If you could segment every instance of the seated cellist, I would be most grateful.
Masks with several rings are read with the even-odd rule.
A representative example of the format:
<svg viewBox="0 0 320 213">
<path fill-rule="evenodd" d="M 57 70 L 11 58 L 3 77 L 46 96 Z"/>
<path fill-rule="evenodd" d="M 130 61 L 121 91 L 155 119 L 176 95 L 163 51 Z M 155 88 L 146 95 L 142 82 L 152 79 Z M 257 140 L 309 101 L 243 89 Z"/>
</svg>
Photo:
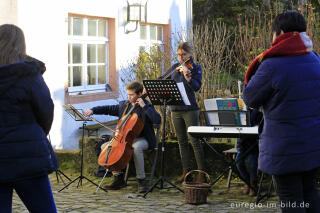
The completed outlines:
<svg viewBox="0 0 320 213">
<path fill-rule="evenodd" d="M 145 192 L 148 188 L 147 183 L 145 180 L 145 176 L 144 161 L 143 150 L 152 149 L 154 148 L 156 139 L 153 128 L 153 124 L 161 124 L 161 118 L 159 114 L 155 109 L 151 103 L 144 99 L 140 98 L 141 94 L 142 96 L 143 86 L 138 82 L 133 82 L 127 85 L 126 84 L 127 95 L 129 100 L 121 101 L 118 105 L 114 105 L 98 106 L 91 109 L 86 110 L 84 113 L 85 116 L 89 116 L 93 114 L 103 114 L 117 116 L 120 118 L 126 114 L 136 102 L 140 106 L 133 110 L 144 121 L 144 127 L 142 131 L 138 137 L 134 139 L 133 146 L 133 157 L 136 170 L 136 175 L 138 182 L 138 192 L 141 193 Z M 125 186 L 124 174 L 123 171 L 113 171 L 112 173 L 114 177 L 113 181 L 109 184 L 105 185 L 104 188 L 111 190 L 117 190 Z M 101 146 L 103 149 L 104 145 Z"/>
</svg>

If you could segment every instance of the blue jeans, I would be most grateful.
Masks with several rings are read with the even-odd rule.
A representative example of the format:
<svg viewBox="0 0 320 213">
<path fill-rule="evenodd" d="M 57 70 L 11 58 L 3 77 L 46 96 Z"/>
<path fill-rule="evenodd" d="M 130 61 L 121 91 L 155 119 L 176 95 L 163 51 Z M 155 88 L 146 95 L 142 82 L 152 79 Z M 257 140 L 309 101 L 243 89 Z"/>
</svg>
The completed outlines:
<svg viewBox="0 0 320 213">
<path fill-rule="evenodd" d="M 316 180 L 317 170 L 313 170 L 311 171 L 291 174 L 279 175 L 272 175 L 273 178 L 278 196 L 279 196 L 280 206 L 283 213 L 320 213 L 320 198 L 318 190 L 317 191 Z"/>
<path fill-rule="evenodd" d="M 253 150 L 247 155 L 248 160 L 249 174 L 248 172 L 245 163 L 246 157 L 243 157 L 245 153 L 244 151 L 238 151 L 237 155 L 236 156 L 236 165 L 238 170 L 240 174 L 243 179 L 249 181 L 247 182 L 253 181 L 257 181 L 257 177 L 258 159 L 258 151 Z"/>
<path fill-rule="evenodd" d="M 0 183 L 0 213 L 12 213 L 12 201 L 13 189 L 14 189 L 30 213 L 55 213 L 57 212 L 52 192 L 51 187 L 48 176 L 43 176 L 39 177 L 33 178 L 20 181 L 7 183 Z"/>
</svg>

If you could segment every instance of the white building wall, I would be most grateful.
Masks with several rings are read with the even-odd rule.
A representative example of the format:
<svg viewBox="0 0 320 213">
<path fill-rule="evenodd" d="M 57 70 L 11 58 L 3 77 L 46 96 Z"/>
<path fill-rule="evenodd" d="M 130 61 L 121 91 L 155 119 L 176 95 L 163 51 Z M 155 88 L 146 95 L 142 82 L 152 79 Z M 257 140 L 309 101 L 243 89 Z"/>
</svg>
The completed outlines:
<svg viewBox="0 0 320 213">
<path fill-rule="evenodd" d="M 54 147 L 60 149 L 78 149 L 78 141 L 82 134 L 80 129 L 82 122 L 75 122 L 63 109 L 65 95 L 64 88 L 68 81 L 68 71 L 67 67 L 68 63 L 68 13 L 111 18 L 116 18 L 116 66 L 118 70 L 127 64 L 130 59 L 136 57 L 139 49 L 139 35 L 138 31 L 130 33 L 125 32 L 127 14 L 126 15 L 127 0 L 20 0 L 0 0 L 0 24 L 7 23 L 11 23 L 16 24 L 24 30 L 28 54 L 45 62 L 47 69 L 44 76 L 55 104 L 55 115 L 50 137 Z M 172 36 L 176 32 L 186 28 L 186 0 L 148 0 L 147 5 L 147 22 L 162 24 L 168 24 L 170 19 Z M 85 109 L 100 105 L 113 104 L 117 104 L 119 100 L 102 100 L 100 101 L 90 102 L 74 105 L 76 108 Z M 116 119 L 111 116 L 95 116 L 96 119 L 104 121 Z M 119 79 L 118 84 L 122 86 Z M 176 41 L 172 38 L 172 42 Z"/>
<path fill-rule="evenodd" d="M 148 22 L 157 23 L 167 24 L 169 19 L 170 19 L 171 29 L 171 33 L 173 37 L 174 37 L 176 33 L 183 33 L 183 36 L 185 36 L 186 22 L 186 12 L 187 0 L 169 0 L 163 1 L 153 0 L 149 0 L 148 3 L 148 8 L 150 12 L 148 14 Z M 173 38 L 173 42 L 175 42 Z"/>
<path fill-rule="evenodd" d="M 17 24 L 17 0 L 1 0 L 0 3 L 0 24 Z"/>
</svg>

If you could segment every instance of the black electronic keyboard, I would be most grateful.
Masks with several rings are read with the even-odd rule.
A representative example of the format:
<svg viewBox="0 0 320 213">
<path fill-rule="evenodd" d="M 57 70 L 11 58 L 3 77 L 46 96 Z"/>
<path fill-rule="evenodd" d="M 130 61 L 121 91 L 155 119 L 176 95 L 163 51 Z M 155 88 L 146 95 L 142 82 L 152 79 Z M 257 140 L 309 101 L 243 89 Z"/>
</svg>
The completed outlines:
<svg viewBox="0 0 320 213">
<path fill-rule="evenodd" d="M 196 137 L 201 138 L 205 137 L 224 138 L 258 138 L 258 126 L 250 127 L 240 127 L 220 126 L 190 126 L 188 129 L 188 133 L 193 136 Z"/>
</svg>

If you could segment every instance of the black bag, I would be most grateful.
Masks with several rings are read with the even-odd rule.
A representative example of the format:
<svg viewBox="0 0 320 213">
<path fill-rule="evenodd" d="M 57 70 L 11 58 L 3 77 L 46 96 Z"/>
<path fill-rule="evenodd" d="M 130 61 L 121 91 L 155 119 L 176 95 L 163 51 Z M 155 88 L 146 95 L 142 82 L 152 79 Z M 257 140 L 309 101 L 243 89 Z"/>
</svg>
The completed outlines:
<svg viewBox="0 0 320 213">
<path fill-rule="evenodd" d="M 97 156 L 99 156 L 101 152 L 101 145 L 111 140 L 112 136 L 108 135 L 102 135 L 100 140 L 97 141 L 95 145 L 95 151 Z"/>
</svg>

